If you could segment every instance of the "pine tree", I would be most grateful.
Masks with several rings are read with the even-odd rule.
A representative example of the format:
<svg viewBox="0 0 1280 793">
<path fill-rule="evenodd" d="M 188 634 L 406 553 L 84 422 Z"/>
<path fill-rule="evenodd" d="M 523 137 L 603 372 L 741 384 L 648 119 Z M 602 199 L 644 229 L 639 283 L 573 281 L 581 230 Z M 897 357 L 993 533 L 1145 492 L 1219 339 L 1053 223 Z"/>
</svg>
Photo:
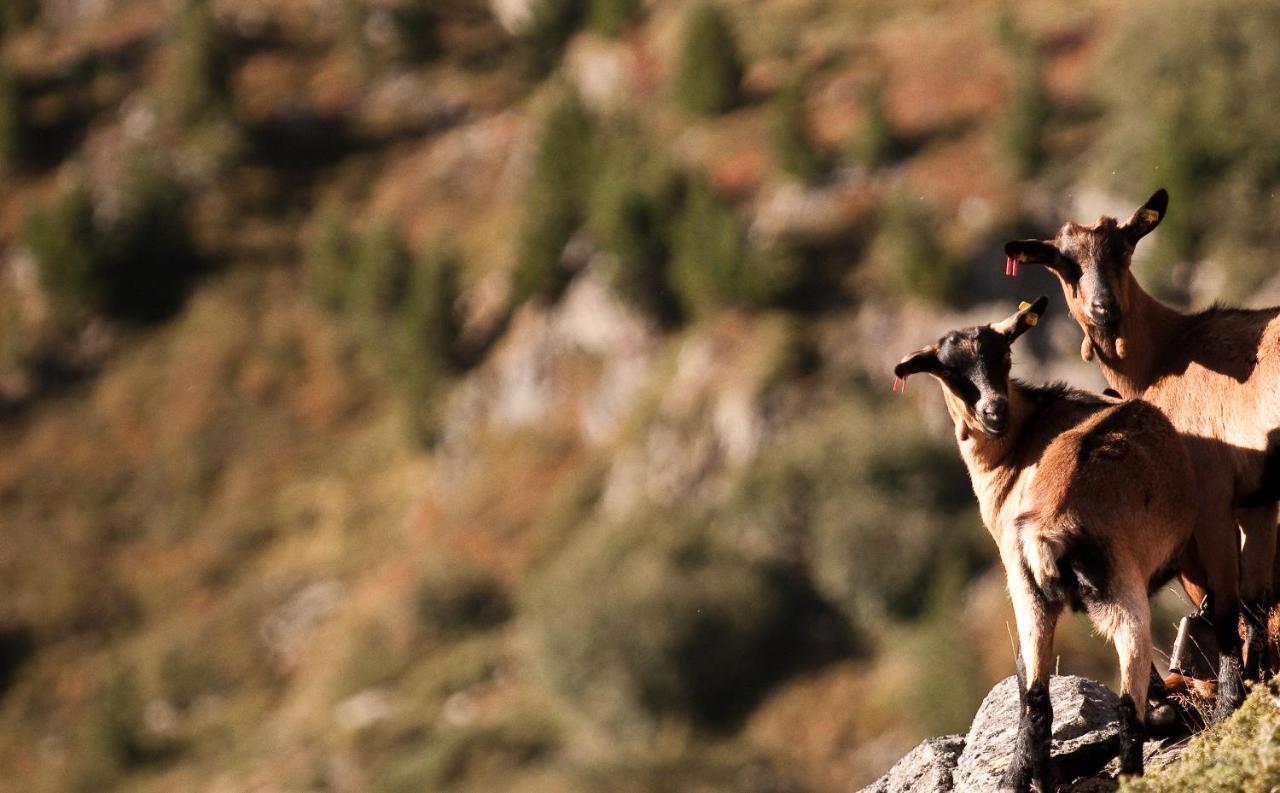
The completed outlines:
<svg viewBox="0 0 1280 793">
<path fill-rule="evenodd" d="M 896 136 L 884 106 L 884 87 L 878 82 L 869 86 L 865 91 L 862 99 L 863 121 L 851 144 L 851 153 L 857 162 L 868 168 L 874 168 L 884 165 L 894 157 L 897 152 L 898 144 Z"/>
<path fill-rule="evenodd" d="M 728 111 L 738 103 L 743 70 L 734 35 L 728 21 L 720 10 L 709 2 L 703 2 L 693 8 L 686 21 L 677 76 L 676 91 L 678 101 L 685 110 L 696 115 L 714 115 Z"/>
<path fill-rule="evenodd" d="M 775 162 L 787 173 L 805 182 L 813 180 L 822 168 L 822 156 L 813 143 L 808 127 L 805 111 L 803 91 L 798 83 L 791 83 L 784 87 L 777 97 L 772 141 Z"/>
<path fill-rule="evenodd" d="M 585 213 L 584 201 L 590 157 L 591 123 L 579 99 L 570 91 L 557 99 L 543 121 L 534 158 L 533 171 L 525 196 L 525 213 L 519 234 L 516 269 L 514 275 L 513 291 L 518 301 L 530 298 L 552 299 L 557 295 L 567 279 L 561 261 L 565 246 L 583 221 Z"/>
</svg>

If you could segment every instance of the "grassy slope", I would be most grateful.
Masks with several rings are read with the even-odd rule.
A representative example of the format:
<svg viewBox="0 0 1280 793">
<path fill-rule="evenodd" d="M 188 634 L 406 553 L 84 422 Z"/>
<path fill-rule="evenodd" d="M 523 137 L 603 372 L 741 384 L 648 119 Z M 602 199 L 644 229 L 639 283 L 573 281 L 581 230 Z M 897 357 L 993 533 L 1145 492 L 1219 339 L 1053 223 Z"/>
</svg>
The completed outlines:
<svg viewBox="0 0 1280 793">
<path fill-rule="evenodd" d="M 1229 720 L 1194 737 L 1172 765 L 1142 779 L 1124 780 L 1120 789 L 1129 793 L 1174 793 L 1178 791 L 1222 791 L 1240 792 L 1273 790 L 1280 782 L 1280 693 L 1277 679 L 1268 684 L 1256 686 L 1238 712 Z"/>
<path fill-rule="evenodd" d="M 481 291 L 506 275 L 521 183 L 521 147 L 540 86 L 500 69 L 468 71 L 446 63 L 407 83 L 408 101 L 368 75 L 304 31 L 302 3 L 284 3 L 274 20 L 285 43 L 249 52 L 237 72 L 241 118 L 261 122 L 304 96 L 307 107 L 343 110 L 366 143 L 322 164 L 252 163 L 234 175 L 244 215 L 212 225 L 210 244 L 227 258 L 224 271 L 202 286 L 178 319 L 155 330 L 125 333 L 104 373 L 0 425 L 0 564 L 3 625 L 34 626 L 37 651 L 0 699 L 0 790 L 100 789 L 114 781 L 137 790 L 195 789 L 269 781 L 288 789 L 620 790 L 759 788 L 837 790 L 874 775 L 922 734 L 950 726 L 967 704 L 909 701 L 913 722 L 903 726 L 902 702 L 930 672 L 916 657 L 948 652 L 909 632 L 890 635 L 884 657 L 842 661 L 780 685 L 730 733 L 704 734 L 678 722 L 663 726 L 647 751 L 617 748 L 579 713 L 551 694 L 531 666 L 520 618 L 450 628 L 422 615 L 422 597 L 458 567 L 496 583 L 497 601 L 519 601 L 528 576 L 571 541 L 600 496 L 602 472 L 615 452 L 644 438 L 658 411 L 642 403 L 617 442 L 595 448 L 578 436 L 574 412 L 600 379 L 606 361 L 581 352 L 555 360 L 566 408 L 539 426 L 472 433 L 462 463 L 413 444 L 395 387 L 356 329 L 327 317 L 304 298 L 298 273 L 305 209 L 327 195 L 343 196 L 366 216 L 396 218 L 416 247 L 447 237 L 464 254 L 466 285 Z M 897 170 L 915 189 L 938 197 L 948 218 L 961 197 L 980 194 L 1002 213 L 1010 185 L 990 163 L 993 113 L 1003 83 L 988 16 L 957 4 L 735 3 L 759 83 L 768 86 L 796 55 L 813 70 L 811 112 L 819 139 L 839 149 L 858 122 L 849 92 L 875 71 L 888 69 L 890 115 L 918 148 Z M 660 81 L 649 92 L 655 132 L 683 160 L 703 165 L 723 183 L 757 185 L 776 179 L 765 155 L 769 111 L 760 101 L 717 121 L 692 123 L 666 107 Z M 60 58 L 138 35 L 155 43 L 123 83 L 102 78 L 102 107 L 88 122 L 89 141 L 120 135 L 116 109 L 132 84 L 161 89 L 170 56 L 148 3 L 135 2 L 109 26 L 16 43 L 10 55 L 36 73 Z M 648 388 L 659 391 L 684 348 L 709 340 L 723 369 L 748 368 L 760 338 L 756 318 L 731 317 L 658 339 Z M 999 605 L 966 615 L 966 635 L 986 642 L 973 687 L 1007 669 Z M 24 201 L 51 191 L 52 169 L 11 180 L 0 222 L 7 243 L 14 240 Z M 424 133 L 414 112 L 425 99 L 469 102 L 467 123 Z M 666 53 L 676 15 L 665 5 L 632 45 Z M 1054 60 L 1051 82 L 1068 98 L 1080 83 L 1078 44 Z M 482 58 L 492 29 L 450 31 L 450 45 Z M 974 58 L 966 76 L 915 54 L 959 51 Z M 1081 19 L 1040 8 L 1045 24 L 1072 29 Z M 362 725 L 353 695 L 374 691 L 362 704 L 381 715 Z M 809 431 L 820 435 L 840 414 L 818 412 Z M 711 421 L 701 402 L 687 417 L 694 430 Z M 797 400 L 811 383 L 783 389 Z M 1111 662 L 1088 661 L 1102 675 Z"/>
</svg>

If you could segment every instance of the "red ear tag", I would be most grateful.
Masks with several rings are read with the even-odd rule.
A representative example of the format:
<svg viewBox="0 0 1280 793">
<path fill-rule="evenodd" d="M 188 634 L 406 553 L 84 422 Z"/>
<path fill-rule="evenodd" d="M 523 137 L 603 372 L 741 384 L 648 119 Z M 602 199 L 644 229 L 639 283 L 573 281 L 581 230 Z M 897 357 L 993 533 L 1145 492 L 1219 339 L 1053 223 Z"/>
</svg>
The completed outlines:
<svg viewBox="0 0 1280 793">
<path fill-rule="evenodd" d="M 1006 262 L 1006 276 L 1016 277 L 1018 274 L 1018 260 L 1012 257 L 1007 257 Z"/>
<path fill-rule="evenodd" d="M 892 387 L 892 391 L 895 393 L 905 393 L 907 381 L 906 378 L 902 378 L 895 376 Z"/>
</svg>

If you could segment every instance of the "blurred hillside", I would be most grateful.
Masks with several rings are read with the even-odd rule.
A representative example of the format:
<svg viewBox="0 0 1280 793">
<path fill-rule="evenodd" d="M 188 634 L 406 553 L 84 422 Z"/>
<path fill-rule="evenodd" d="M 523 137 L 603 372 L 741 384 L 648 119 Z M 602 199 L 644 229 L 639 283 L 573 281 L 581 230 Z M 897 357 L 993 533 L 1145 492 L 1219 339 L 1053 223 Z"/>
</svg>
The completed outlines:
<svg viewBox="0 0 1280 793">
<path fill-rule="evenodd" d="M 1000 246 L 1006 238 L 1050 233 L 1061 219 L 1127 213 L 1162 183 L 1174 192 L 1169 219 L 1140 252 L 1139 277 L 1174 301 L 1280 300 L 1266 254 L 1277 243 L 1280 128 L 1263 96 L 1280 77 L 1276 3 L 978 3 L 908 0 L 6 0 L 0 8 L 0 762 L 0 789 L 18 791 L 842 791 L 873 779 L 922 737 L 966 726 L 983 692 L 1012 669 L 1007 596 L 934 387 L 922 381 L 891 401 L 890 364 L 951 328 L 1005 316 L 1020 299 L 1050 294 L 1052 318 L 1029 336 L 1015 367 L 1024 377 L 1098 386 L 1053 279 L 1041 271 L 1004 279 Z M 1060 630 L 1061 670 L 1115 683 L 1113 652 L 1074 618 Z M 1162 595 L 1164 647 L 1181 600 Z"/>
</svg>

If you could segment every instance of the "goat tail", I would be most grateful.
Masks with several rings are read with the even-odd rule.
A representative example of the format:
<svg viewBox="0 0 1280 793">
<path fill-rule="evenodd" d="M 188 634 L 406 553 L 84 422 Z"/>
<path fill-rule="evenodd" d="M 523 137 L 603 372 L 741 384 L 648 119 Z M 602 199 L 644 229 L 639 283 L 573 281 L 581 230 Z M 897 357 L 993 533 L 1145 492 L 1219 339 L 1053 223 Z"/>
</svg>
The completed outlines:
<svg viewBox="0 0 1280 793">
<path fill-rule="evenodd" d="M 1062 594 L 1063 584 L 1060 563 L 1071 543 L 1072 537 L 1078 533 L 1077 528 L 1072 522 L 1064 520 L 1059 516 L 1047 517 L 1034 509 L 1018 516 L 1016 523 L 1019 548 L 1023 563 L 1038 589 L 1051 600 L 1057 600 Z"/>
</svg>

